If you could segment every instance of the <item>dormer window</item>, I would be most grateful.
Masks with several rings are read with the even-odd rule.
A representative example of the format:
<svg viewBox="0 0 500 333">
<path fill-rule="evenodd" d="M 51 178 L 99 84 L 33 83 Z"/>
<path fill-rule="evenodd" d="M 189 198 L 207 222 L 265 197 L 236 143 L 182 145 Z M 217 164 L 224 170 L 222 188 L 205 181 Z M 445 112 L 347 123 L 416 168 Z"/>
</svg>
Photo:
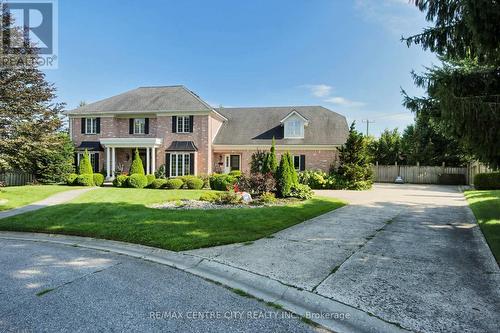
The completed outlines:
<svg viewBox="0 0 500 333">
<path fill-rule="evenodd" d="M 292 110 L 281 122 L 284 127 L 284 139 L 304 139 L 304 127 L 308 125 L 308 120 L 297 112 L 296 110 Z"/>
<path fill-rule="evenodd" d="M 304 136 L 304 124 L 301 120 L 297 119 L 293 119 L 295 120 L 290 120 L 285 122 L 285 138 L 303 138 Z"/>
</svg>

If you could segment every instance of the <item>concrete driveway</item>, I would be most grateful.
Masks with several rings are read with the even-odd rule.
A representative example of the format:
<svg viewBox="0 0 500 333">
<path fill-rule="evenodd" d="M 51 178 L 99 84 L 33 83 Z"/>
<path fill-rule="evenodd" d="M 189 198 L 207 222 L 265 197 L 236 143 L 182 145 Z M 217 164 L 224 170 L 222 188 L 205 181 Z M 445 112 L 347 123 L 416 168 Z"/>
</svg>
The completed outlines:
<svg viewBox="0 0 500 333">
<path fill-rule="evenodd" d="M 187 253 L 255 273 L 294 287 L 307 290 L 354 307 L 371 315 L 409 330 L 421 332 L 451 331 L 494 332 L 500 327 L 500 271 L 462 194 L 453 186 L 397 185 L 376 185 L 372 191 L 316 191 L 320 195 L 346 199 L 350 205 L 277 233 L 271 238 L 262 239 L 250 244 L 239 244 L 191 251 Z"/>
<path fill-rule="evenodd" d="M 26 241 L 0 239 L 0 332 L 195 332 L 313 332 L 318 330 L 296 318 L 291 318 L 284 312 L 268 306 L 256 300 L 240 296 L 225 288 L 190 274 L 162 265 L 126 256 L 64 245 Z"/>
</svg>

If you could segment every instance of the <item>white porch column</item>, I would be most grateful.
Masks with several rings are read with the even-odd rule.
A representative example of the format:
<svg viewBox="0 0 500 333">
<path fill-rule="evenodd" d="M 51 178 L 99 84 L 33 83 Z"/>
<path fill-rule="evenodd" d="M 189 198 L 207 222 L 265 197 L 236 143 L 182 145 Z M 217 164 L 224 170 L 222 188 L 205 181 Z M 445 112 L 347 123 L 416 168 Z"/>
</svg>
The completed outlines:
<svg viewBox="0 0 500 333">
<path fill-rule="evenodd" d="M 150 174 L 150 148 L 148 147 L 146 147 L 146 174 Z"/>
<path fill-rule="evenodd" d="M 115 161 L 116 163 L 115 148 L 116 147 L 112 147 L 112 156 L 111 154 L 112 160 L 111 166 L 112 170 L 111 171 L 112 175 L 112 179 L 116 178 L 115 177 L 114 173 L 116 168 Z"/>
<path fill-rule="evenodd" d="M 155 147 L 152 147 L 151 150 L 152 155 L 151 158 L 152 158 L 151 163 L 151 172 L 153 175 L 156 170 L 156 165 L 155 167 L 156 161 Z"/>
<path fill-rule="evenodd" d="M 107 180 L 111 179 L 112 176 L 111 171 L 111 160 L 110 156 L 111 150 L 109 146 L 107 146 L 106 149 L 106 173 L 107 177 L 106 178 Z"/>
</svg>

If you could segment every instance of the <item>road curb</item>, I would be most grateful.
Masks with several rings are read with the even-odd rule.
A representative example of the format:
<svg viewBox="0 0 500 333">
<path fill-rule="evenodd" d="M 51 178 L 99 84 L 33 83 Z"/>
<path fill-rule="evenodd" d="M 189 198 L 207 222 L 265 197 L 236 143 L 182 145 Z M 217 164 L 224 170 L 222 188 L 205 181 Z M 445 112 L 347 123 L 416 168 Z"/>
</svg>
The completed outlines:
<svg viewBox="0 0 500 333">
<path fill-rule="evenodd" d="M 336 332 L 410 332 L 395 324 L 387 322 L 379 318 L 355 308 L 312 292 L 307 291 L 288 286 L 270 278 L 204 258 L 146 246 L 114 241 L 83 237 L 36 233 L 8 232 L 0 231 L 0 239 L 53 243 L 79 247 L 115 253 L 141 259 L 176 268 L 203 278 L 220 283 L 228 287 L 241 290 L 264 301 L 279 304 L 284 309 L 311 320 L 327 328 Z"/>
</svg>

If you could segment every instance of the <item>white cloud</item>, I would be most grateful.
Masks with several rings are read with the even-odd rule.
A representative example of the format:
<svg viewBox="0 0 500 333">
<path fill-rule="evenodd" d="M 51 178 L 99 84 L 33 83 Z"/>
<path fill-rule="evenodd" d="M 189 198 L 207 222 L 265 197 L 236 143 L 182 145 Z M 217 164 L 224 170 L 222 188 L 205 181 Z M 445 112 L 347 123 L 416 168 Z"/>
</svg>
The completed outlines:
<svg viewBox="0 0 500 333">
<path fill-rule="evenodd" d="M 332 87 L 331 86 L 320 84 L 322 85 L 317 85 L 311 88 L 313 95 L 315 95 L 317 97 L 324 97 L 329 95 L 332 89 Z"/>
<path fill-rule="evenodd" d="M 325 97 L 330 95 L 332 88 L 331 86 L 324 84 L 317 84 L 315 85 L 304 85 L 304 87 L 308 88 L 314 96 L 319 97 Z"/>
<path fill-rule="evenodd" d="M 325 84 L 309 84 L 305 85 L 300 86 L 307 89 L 308 89 L 313 96 L 320 98 L 323 102 L 332 104 L 348 108 L 354 108 L 366 105 L 365 103 L 348 99 L 344 97 L 338 96 L 332 96 L 333 87 L 329 85 Z"/>
<path fill-rule="evenodd" d="M 324 101 L 328 103 L 346 107 L 358 107 L 363 106 L 366 104 L 365 103 L 357 101 L 353 101 L 343 97 L 338 96 L 334 96 L 332 97 L 326 98 Z"/>
</svg>

